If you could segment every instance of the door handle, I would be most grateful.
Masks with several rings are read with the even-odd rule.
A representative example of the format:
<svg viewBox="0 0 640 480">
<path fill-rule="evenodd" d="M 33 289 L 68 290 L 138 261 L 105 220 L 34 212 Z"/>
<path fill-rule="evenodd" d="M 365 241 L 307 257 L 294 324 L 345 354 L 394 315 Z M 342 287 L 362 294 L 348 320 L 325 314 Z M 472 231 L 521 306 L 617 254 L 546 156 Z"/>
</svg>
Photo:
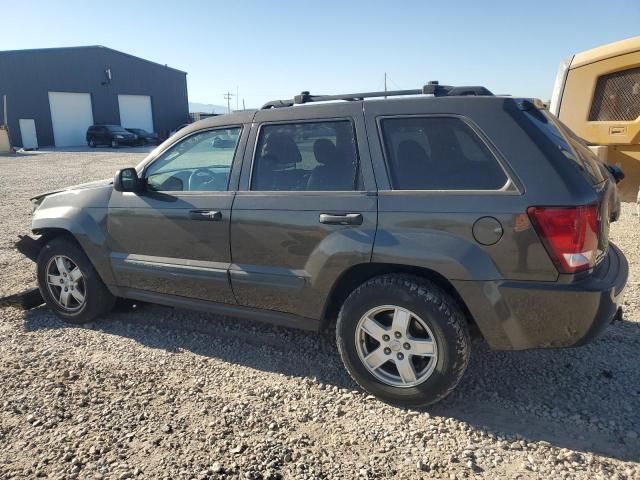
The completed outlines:
<svg viewBox="0 0 640 480">
<path fill-rule="evenodd" d="M 220 221 L 222 218 L 222 214 L 220 211 L 210 210 L 191 210 L 189 213 L 189 218 L 194 220 L 215 221 Z"/>
<path fill-rule="evenodd" d="M 345 213 L 335 214 L 321 213 L 319 217 L 319 222 L 323 224 L 338 225 L 360 225 L 363 223 L 363 219 L 362 214 L 358 213 Z"/>
</svg>

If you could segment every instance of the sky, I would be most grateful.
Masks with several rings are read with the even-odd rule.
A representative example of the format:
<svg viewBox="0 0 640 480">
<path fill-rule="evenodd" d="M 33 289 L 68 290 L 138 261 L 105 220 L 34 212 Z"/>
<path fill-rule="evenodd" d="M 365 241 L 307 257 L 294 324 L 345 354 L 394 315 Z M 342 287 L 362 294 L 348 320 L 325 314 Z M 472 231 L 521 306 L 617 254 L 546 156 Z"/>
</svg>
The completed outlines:
<svg viewBox="0 0 640 480">
<path fill-rule="evenodd" d="M 1 0 L 0 50 L 91 45 L 102 45 L 187 71 L 189 101 L 225 105 L 224 92 L 239 93 L 237 106 L 256 107 L 272 99 L 289 98 L 303 90 L 324 94 L 382 90 L 386 71 L 389 89 L 416 89 L 432 79 L 448 85 L 484 85 L 495 93 L 549 99 L 559 62 L 572 54 L 611 42 L 640 35 L 640 0 L 618 0 L 614 6 L 602 0 L 476 1 L 329 0 L 317 1 L 167 1 L 163 0 L 116 2 Z M 230 105 L 236 106 L 235 96 Z"/>
</svg>

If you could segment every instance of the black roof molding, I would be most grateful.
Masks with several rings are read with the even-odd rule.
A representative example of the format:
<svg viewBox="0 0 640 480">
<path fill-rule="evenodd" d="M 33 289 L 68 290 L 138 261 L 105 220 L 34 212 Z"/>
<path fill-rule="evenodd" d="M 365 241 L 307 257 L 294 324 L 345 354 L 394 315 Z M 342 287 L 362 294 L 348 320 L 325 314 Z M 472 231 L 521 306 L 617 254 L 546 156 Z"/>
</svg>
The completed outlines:
<svg viewBox="0 0 640 480">
<path fill-rule="evenodd" d="M 171 67 L 165 64 L 162 64 L 149 60 L 124 52 L 100 45 L 91 45 L 87 46 L 59 47 L 48 48 L 32 49 L 8 50 L 0 51 L 0 55 L 7 54 L 20 54 L 24 53 L 26 54 L 36 52 L 60 51 L 84 49 L 104 49 L 117 54 L 126 56 L 136 60 L 141 61 L 182 73 L 186 75 L 187 72 Z"/>
<path fill-rule="evenodd" d="M 352 101 L 358 101 L 367 98 L 393 97 L 398 96 L 423 95 L 432 95 L 437 97 L 458 96 L 493 96 L 492 92 L 485 87 L 481 86 L 453 86 L 441 85 L 436 81 L 431 81 L 420 89 L 381 91 L 356 93 L 332 95 L 312 95 L 309 91 L 304 91 L 297 95 L 293 99 L 283 100 L 276 100 L 265 103 L 261 108 L 265 109 L 285 107 L 289 107 L 298 104 L 339 100 Z"/>
</svg>

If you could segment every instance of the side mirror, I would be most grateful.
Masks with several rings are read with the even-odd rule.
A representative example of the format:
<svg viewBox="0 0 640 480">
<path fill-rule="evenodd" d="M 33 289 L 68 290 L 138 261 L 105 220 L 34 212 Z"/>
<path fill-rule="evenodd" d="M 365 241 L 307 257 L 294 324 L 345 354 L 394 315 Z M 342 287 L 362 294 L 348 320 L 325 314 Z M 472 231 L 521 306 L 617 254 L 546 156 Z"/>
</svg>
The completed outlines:
<svg viewBox="0 0 640 480">
<path fill-rule="evenodd" d="M 138 176 L 135 168 L 125 168 L 116 172 L 114 179 L 113 186 L 114 190 L 121 192 L 137 192 L 141 191 L 142 183 Z"/>
</svg>

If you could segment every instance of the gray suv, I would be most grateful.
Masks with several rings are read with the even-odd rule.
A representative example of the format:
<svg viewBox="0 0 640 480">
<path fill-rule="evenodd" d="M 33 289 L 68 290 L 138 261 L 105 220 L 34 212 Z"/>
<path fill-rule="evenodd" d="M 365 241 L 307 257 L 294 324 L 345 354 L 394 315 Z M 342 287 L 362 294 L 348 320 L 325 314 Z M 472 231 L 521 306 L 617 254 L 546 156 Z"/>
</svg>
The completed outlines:
<svg viewBox="0 0 640 480">
<path fill-rule="evenodd" d="M 39 288 L 48 306 L 71 324 L 91 321 L 108 313 L 118 297 L 200 310 L 317 331 L 335 323 L 338 350 L 349 373 L 367 391 L 385 401 L 407 406 L 426 405 L 440 400 L 458 384 L 469 361 L 471 332 L 477 332 L 493 349 L 506 350 L 576 346 L 590 341 L 617 316 L 629 269 L 623 253 L 609 241 L 609 223 L 617 218 L 616 176 L 594 157 L 585 144 L 536 101 L 495 95 L 481 87 L 451 87 L 430 83 L 421 89 L 328 96 L 301 95 L 268 103 L 258 111 L 244 111 L 194 122 L 163 143 L 136 167 L 120 170 L 112 181 L 96 182 L 34 197 L 32 230 L 38 237 L 22 237 L 17 248 L 37 262 Z"/>
</svg>

